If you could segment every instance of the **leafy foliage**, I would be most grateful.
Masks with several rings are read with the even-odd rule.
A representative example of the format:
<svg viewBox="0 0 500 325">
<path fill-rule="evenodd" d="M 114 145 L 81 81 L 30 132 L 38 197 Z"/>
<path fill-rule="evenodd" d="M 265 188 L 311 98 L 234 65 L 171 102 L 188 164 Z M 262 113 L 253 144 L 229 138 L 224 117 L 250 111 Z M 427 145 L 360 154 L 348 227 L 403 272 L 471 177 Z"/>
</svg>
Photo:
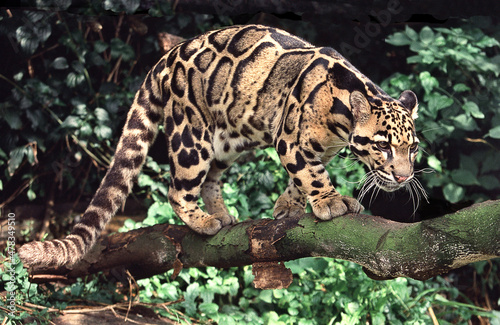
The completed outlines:
<svg viewBox="0 0 500 325">
<path fill-rule="evenodd" d="M 105 1 L 102 8 L 97 1 L 89 9 L 75 4 L 72 13 L 52 10 L 56 8 L 66 9 L 73 4 L 69 1 L 39 1 L 39 11 L 13 11 L 10 17 L 4 9 L 0 14 L 0 31 L 8 40 L 4 45 L 14 50 L 7 53 L 16 64 L 11 67 L 12 75 L 0 75 L 0 80 L 9 85 L 0 101 L 0 128 L 5 132 L 0 141 L 0 189 L 6 189 L 0 195 L 0 202 L 9 202 L 25 189 L 29 188 L 27 199 L 34 200 L 55 191 L 51 187 L 54 182 L 73 190 L 57 192 L 67 200 L 75 199 L 83 192 L 93 193 L 103 175 L 94 171 L 90 174 L 85 170 L 94 166 L 101 172 L 108 166 L 126 115 L 135 94 L 146 74 L 162 54 L 158 51 L 157 28 L 149 33 L 148 24 L 161 26 L 167 30 L 189 35 L 199 34 L 210 27 L 229 23 L 228 18 L 221 17 L 186 15 L 173 15 L 169 5 L 152 6 L 150 12 L 156 16 L 161 16 L 161 20 L 144 21 L 121 14 L 117 17 L 107 16 L 107 10 L 114 12 L 136 12 L 140 1 Z M 72 185 L 81 178 L 85 178 L 81 187 Z M 10 198 L 6 193 L 15 193 Z"/>
<path fill-rule="evenodd" d="M 177 307 L 186 316 L 225 324 L 356 324 L 368 322 L 372 324 L 424 324 L 432 322 L 428 311 L 431 307 L 439 319 L 445 321 L 465 321 L 473 315 L 494 316 L 469 303 L 461 304 L 452 302 L 461 294 L 440 277 L 435 281 L 424 282 L 401 278 L 383 282 L 372 281 L 363 273 L 360 266 L 347 262 L 321 258 L 307 258 L 285 263 L 294 273 L 294 281 L 288 289 L 272 290 L 256 290 L 250 285 L 253 278 L 250 267 L 221 270 L 214 268 L 183 270 L 175 280 L 170 279 L 171 271 L 164 275 L 138 281 L 144 288 L 140 296 L 148 302 L 176 300 L 183 296 L 185 300 Z M 190 323 L 186 317 L 183 322 Z"/>
<path fill-rule="evenodd" d="M 416 92 L 420 100 L 417 124 L 427 155 L 424 159 L 427 165 L 434 169 L 437 173 L 421 175 L 428 187 L 433 190 L 433 197 L 444 197 L 447 201 L 454 203 L 465 200 L 474 201 L 497 198 L 500 192 L 500 140 L 500 91 L 498 77 L 500 73 L 500 43 L 494 38 L 487 35 L 472 22 L 456 28 L 436 28 L 424 27 L 418 32 L 407 26 L 404 31 L 394 33 L 387 39 L 388 43 L 397 46 L 409 46 L 409 50 L 415 54 L 407 57 L 407 62 L 412 65 L 413 70 L 410 75 L 396 74 L 383 83 L 382 87 L 394 95 L 405 89 L 411 89 Z"/>
</svg>

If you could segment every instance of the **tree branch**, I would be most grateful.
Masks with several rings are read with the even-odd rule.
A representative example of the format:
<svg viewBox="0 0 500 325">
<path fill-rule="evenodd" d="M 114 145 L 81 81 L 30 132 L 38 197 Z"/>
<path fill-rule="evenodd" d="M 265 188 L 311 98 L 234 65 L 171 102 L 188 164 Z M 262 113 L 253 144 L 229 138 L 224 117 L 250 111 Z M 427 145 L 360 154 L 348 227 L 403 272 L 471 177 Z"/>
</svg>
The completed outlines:
<svg viewBox="0 0 500 325">
<path fill-rule="evenodd" d="M 500 257 L 500 200 L 486 202 L 437 218 L 415 223 L 400 223 L 368 215 L 347 215 L 325 222 L 319 221 L 312 215 L 306 215 L 302 218 L 249 220 L 224 228 L 214 237 L 198 235 L 185 226 L 160 225 L 112 235 L 100 241 L 84 260 L 69 269 L 34 269 L 34 282 L 52 281 L 60 276 L 69 279 L 101 271 L 113 271 L 128 270 L 135 278 L 144 278 L 175 268 L 175 274 L 183 268 L 213 266 L 222 268 L 254 264 L 258 278 L 263 275 L 267 280 L 275 274 L 270 284 L 263 283 L 260 287 L 286 287 L 291 278 L 291 274 L 280 262 L 311 256 L 323 256 L 352 261 L 363 266 L 369 276 L 376 279 L 385 279 L 403 276 L 423 280 L 476 261 Z M 290 277 L 277 284 L 273 281 L 281 277 Z"/>
</svg>

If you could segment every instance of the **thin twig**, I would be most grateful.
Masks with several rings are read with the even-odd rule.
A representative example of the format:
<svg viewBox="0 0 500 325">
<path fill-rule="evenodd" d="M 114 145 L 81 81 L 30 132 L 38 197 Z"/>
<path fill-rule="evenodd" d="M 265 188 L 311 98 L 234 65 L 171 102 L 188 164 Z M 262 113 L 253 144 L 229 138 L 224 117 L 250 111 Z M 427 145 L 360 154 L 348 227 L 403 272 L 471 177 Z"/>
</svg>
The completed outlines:
<svg viewBox="0 0 500 325">
<path fill-rule="evenodd" d="M 428 309 L 429 314 L 432 320 L 434 325 L 439 325 L 439 323 L 437 319 L 433 309 L 432 306 L 429 306 Z"/>
</svg>

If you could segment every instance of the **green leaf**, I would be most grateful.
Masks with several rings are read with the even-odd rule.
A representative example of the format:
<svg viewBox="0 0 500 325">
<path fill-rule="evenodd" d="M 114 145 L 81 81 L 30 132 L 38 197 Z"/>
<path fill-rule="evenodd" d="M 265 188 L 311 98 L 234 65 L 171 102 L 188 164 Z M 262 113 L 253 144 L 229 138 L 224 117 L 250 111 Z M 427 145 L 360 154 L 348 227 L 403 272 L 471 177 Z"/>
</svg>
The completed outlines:
<svg viewBox="0 0 500 325">
<path fill-rule="evenodd" d="M 500 169 L 500 164 L 498 163 L 500 160 L 500 153 L 498 152 L 491 152 L 487 154 L 485 159 L 483 161 L 482 159 L 481 173 L 483 174 L 494 171 L 499 171 Z"/>
<path fill-rule="evenodd" d="M 103 2 L 103 6 L 105 10 L 110 10 L 116 13 L 120 13 L 124 11 L 128 14 L 132 14 L 138 9 L 140 4 L 140 0 L 106 0 Z"/>
<path fill-rule="evenodd" d="M 27 192 L 27 196 L 30 201 L 34 201 L 32 200 L 36 199 L 37 196 L 35 192 L 30 188 Z"/>
<path fill-rule="evenodd" d="M 426 96 L 425 99 L 428 102 L 427 109 L 430 114 L 434 119 L 438 117 L 438 112 L 442 109 L 446 108 L 452 105 L 453 103 L 453 99 L 448 97 L 448 96 L 443 95 L 433 92 Z"/>
<path fill-rule="evenodd" d="M 489 131 L 487 135 L 486 136 L 497 139 L 500 139 L 500 126 L 496 126 L 489 130 Z"/>
<path fill-rule="evenodd" d="M 413 41 L 417 41 L 418 39 L 418 35 L 416 31 L 411 28 L 407 25 L 406 24 L 405 31 L 406 35 Z"/>
<path fill-rule="evenodd" d="M 109 46 L 108 43 L 105 42 L 100 40 L 98 40 L 94 42 L 94 49 L 97 53 L 101 53 L 108 49 Z"/>
<path fill-rule="evenodd" d="M 259 295 L 259 299 L 267 303 L 272 303 L 273 299 L 273 295 L 272 290 L 262 290 Z"/>
<path fill-rule="evenodd" d="M 500 44 L 496 39 L 485 35 L 479 41 L 475 43 L 475 45 L 481 48 L 489 47 L 500 46 Z"/>
<path fill-rule="evenodd" d="M 165 298 L 169 300 L 170 301 L 174 301 L 178 299 L 178 294 L 177 287 L 174 285 L 170 283 L 164 283 L 158 291 L 158 293 L 160 296 L 160 298 Z"/>
<path fill-rule="evenodd" d="M 441 173 L 442 171 L 441 161 L 435 156 L 433 155 L 431 156 L 429 156 L 427 160 L 428 165 L 435 170 Z"/>
<path fill-rule="evenodd" d="M 94 128 L 94 133 L 99 137 L 103 139 L 110 139 L 112 135 L 112 131 L 110 127 L 106 125 L 99 125 Z"/>
<path fill-rule="evenodd" d="M 75 71 L 79 74 L 82 74 L 85 70 L 85 66 L 80 61 L 76 60 L 72 62 L 71 65 L 74 70 Z"/>
<path fill-rule="evenodd" d="M 68 115 L 70 116 L 67 116 L 63 123 L 62 122 L 61 127 L 66 128 L 78 128 L 81 121 L 82 120 L 78 117 L 73 115 Z"/>
<path fill-rule="evenodd" d="M 10 158 L 8 162 L 8 170 L 11 177 L 18 168 L 22 162 L 26 153 L 26 148 L 27 147 L 23 146 L 10 151 Z"/>
<path fill-rule="evenodd" d="M 28 162 L 32 165 L 34 165 L 36 160 L 34 151 L 32 146 L 28 146 L 27 148 L 26 146 L 26 154 Z"/>
<path fill-rule="evenodd" d="M 142 173 L 138 176 L 137 182 L 140 187 L 152 186 L 151 185 L 155 183 L 154 182 L 152 178 L 149 175 Z"/>
<path fill-rule="evenodd" d="M 478 180 L 481 186 L 487 190 L 491 190 L 500 189 L 500 182 L 498 178 L 493 175 L 488 175 L 484 176 L 480 176 Z"/>
<path fill-rule="evenodd" d="M 67 75 L 66 80 L 66 85 L 71 88 L 74 88 L 84 82 L 85 78 L 83 74 L 78 74 L 74 72 L 71 72 Z"/>
<path fill-rule="evenodd" d="M 219 310 L 219 306 L 217 304 L 213 303 L 203 303 L 199 305 L 199 310 L 203 313 L 207 314 L 208 315 L 212 315 L 217 314 Z"/>
<path fill-rule="evenodd" d="M 82 137 L 88 137 L 92 135 L 92 129 L 90 125 L 86 123 L 87 124 L 85 124 L 77 130 L 78 135 Z"/>
<path fill-rule="evenodd" d="M 16 38 L 19 44 L 24 51 L 30 54 L 32 54 L 35 52 L 39 45 L 39 38 L 32 32 L 28 26 L 20 26 L 16 31 Z"/>
<path fill-rule="evenodd" d="M 419 34 L 420 39 L 424 44 L 428 44 L 427 45 L 432 43 L 434 39 L 434 33 L 430 27 L 426 26 L 424 27 L 423 27 Z"/>
<path fill-rule="evenodd" d="M 456 183 L 460 185 L 468 186 L 475 185 L 480 185 L 476 177 L 471 171 L 462 169 L 458 169 L 460 170 L 453 170 L 451 174 L 452 180 Z"/>
<path fill-rule="evenodd" d="M 464 154 L 460 154 L 460 169 L 467 170 L 468 170 L 476 176 L 479 172 L 478 163 L 481 161 L 476 157 L 472 157 L 468 155 Z"/>
<path fill-rule="evenodd" d="M 390 84 L 395 87 L 402 91 L 406 90 L 411 88 L 412 84 L 412 81 L 411 81 L 409 76 L 401 74 L 397 74 L 397 75 L 390 79 Z"/>
<path fill-rule="evenodd" d="M 407 57 L 407 63 L 410 64 L 421 63 L 422 61 L 422 57 L 419 55 L 415 55 Z"/>
<path fill-rule="evenodd" d="M 116 59 L 120 57 L 121 56 L 124 61 L 129 61 L 135 58 L 135 52 L 133 48 L 118 38 L 115 38 L 111 40 L 111 57 Z"/>
<path fill-rule="evenodd" d="M 478 106 L 475 102 L 469 101 L 462 106 L 463 109 L 474 117 L 479 119 L 483 119 L 485 116 L 483 112 L 481 112 Z"/>
<path fill-rule="evenodd" d="M 465 195 L 465 189 L 462 187 L 458 185 L 453 183 L 448 183 L 443 189 L 443 193 L 446 199 L 447 200 L 452 203 L 456 203 L 463 199 Z"/>
<path fill-rule="evenodd" d="M 95 52 L 90 52 L 88 55 L 88 62 L 96 66 L 104 66 L 106 63 L 102 56 Z"/>
<path fill-rule="evenodd" d="M 477 125 L 475 121 L 471 116 L 467 116 L 466 114 L 461 114 L 453 118 L 454 122 L 454 123 L 457 127 L 466 131 L 472 131 L 478 129 Z"/>
<path fill-rule="evenodd" d="M 431 75 L 428 71 L 425 71 L 420 73 L 419 78 L 424 89 L 426 93 L 430 93 L 434 88 L 439 86 L 439 83 L 437 79 Z"/>
<path fill-rule="evenodd" d="M 472 90 L 466 85 L 462 83 L 458 83 L 453 86 L 453 90 L 456 92 L 462 92 L 468 91 Z"/>
<path fill-rule="evenodd" d="M 397 32 L 387 37 L 386 42 L 392 45 L 397 46 L 403 46 L 411 44 L 412 41 L 410 39 L 405 33 L 401 32 Z"/>
<path fill-rule="evenodd" d="M 65 57 L 58 57 L 52 62 L 51 66 L 55 69 L 60 70 L 67 69 L 69 66 L 67 61 Z"/>
<path fill-rule="evenodd" d="M 94 110 L 94 112 L 96 117 L 99 123 L 105 123 L 109 122 L 109 115 L 107 111 L 104 109 L 99 107 Z"/>
<path fill-rule="evenodd" d="M 0 117 L 4 119 L 7 123 L 10 128 L 14 130 L 20 130 L 22 127 L 21 115 L 21 111 L 20 110 L 10 106 L 10 105 L 6 103 L 7 105 L 0 107 Z"/>
</svg>

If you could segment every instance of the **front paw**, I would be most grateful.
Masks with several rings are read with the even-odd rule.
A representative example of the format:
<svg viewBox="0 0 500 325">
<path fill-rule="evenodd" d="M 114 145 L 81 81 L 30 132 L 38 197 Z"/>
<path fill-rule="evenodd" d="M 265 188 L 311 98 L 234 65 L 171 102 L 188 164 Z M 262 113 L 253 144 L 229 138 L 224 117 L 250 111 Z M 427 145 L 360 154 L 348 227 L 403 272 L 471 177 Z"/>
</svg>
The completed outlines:
<svg viewBox="0 0 500 325">
<path fill-rule="evenodd" d="M 222 212 L 223 213 L 207 214 L 203 215 L 201 218 L 186 222 L 186 223 L 191 229 L 200 234 L 207 235 L 214 235 L 218 233 L 223 227 L 236 223 L 236 219 L 232 215 Z"/>
<path fill-rule="evenodd" d="M 356 199 L 346 196 L 337 195 L 337 196 L 317 200 L 317 202 L 313 203 L 312 206 L 313 212 L 316 217 L 322 220 L 330 220 L 333 218 L 350 213 L 358 213 L 363 212 L 364 208 Z"/>
</svg>

